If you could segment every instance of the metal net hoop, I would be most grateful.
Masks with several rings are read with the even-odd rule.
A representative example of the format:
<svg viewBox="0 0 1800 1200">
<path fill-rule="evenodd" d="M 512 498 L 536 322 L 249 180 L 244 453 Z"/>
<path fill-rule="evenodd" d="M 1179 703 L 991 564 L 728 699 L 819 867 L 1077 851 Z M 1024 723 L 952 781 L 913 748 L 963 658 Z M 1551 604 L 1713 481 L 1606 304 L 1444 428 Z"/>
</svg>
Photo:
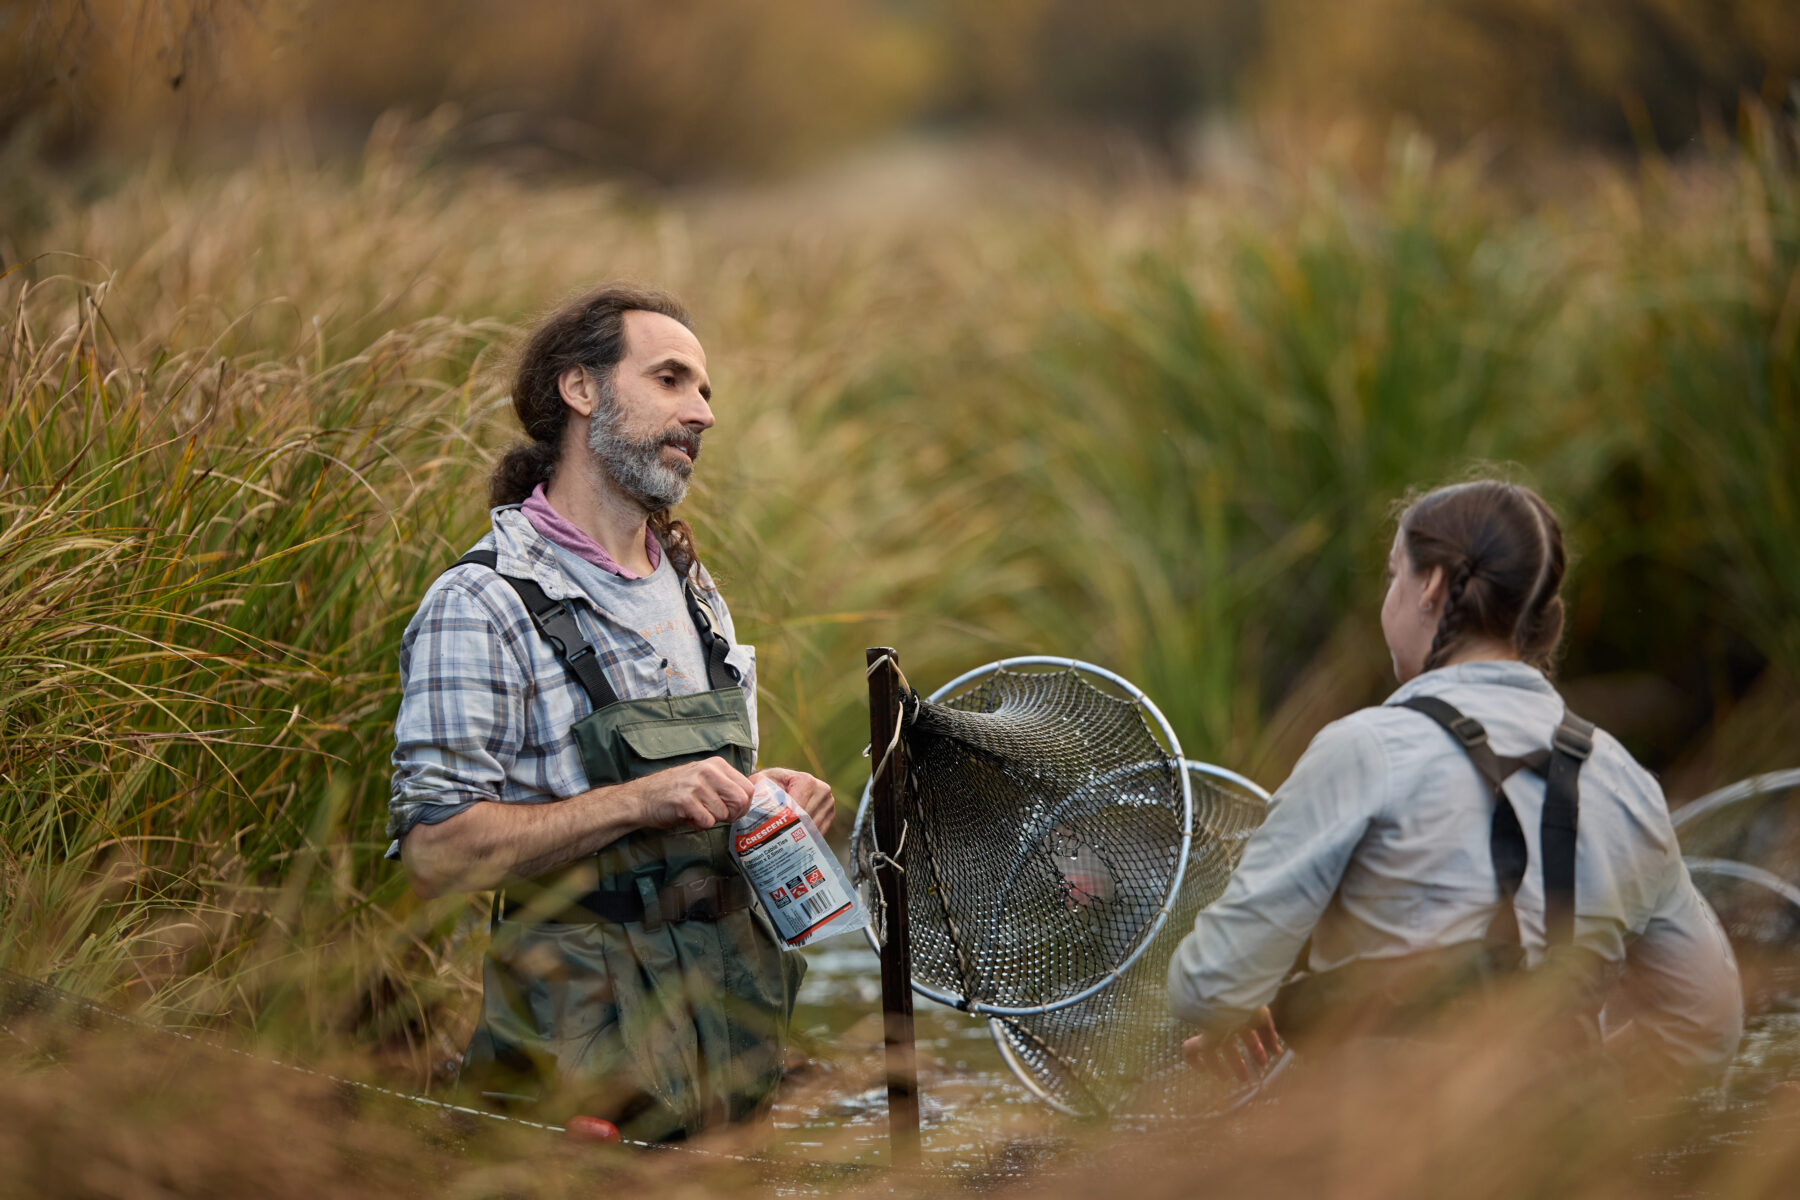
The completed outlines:
<svg viewBox="0 0 1800 1200">
<path fill-rule="evenodd" d="M 1791 1010 L 1800 996 L 1800 888 L 1794 883 L 1760 867 L 1730 859 L 1687 856 L 1683 860 L 1698 890 L 1717 916 L 1732 945 L 1747 1013 L 1754 1014 L 1775 1010 Z"/>
<path fill-rule="evenodd" d="M 1222 894 L 1250 836 L 1266 816 L 1270 795 L 1254 782 L 1224 768 L 1193 761 L 1185 763 L 1194 801 L 1190 867 L 1171 919 L 1123 978 L 1113 987 L 1073 1005 L 1040 1015 L 991 1017 L 989 1030 L 1004 1061 L 1029 1091 L 1060 1112 L 1072 1116 L 1151 1121 L 1188 1116 L 1220 1108 L 1232 1099 L 1216 1082 L 1189 1069 L 1181 1056 L 1181 1043 L 1192 1031 L 1169 1015 L 1164 992 L 1168 962 L 1200 911 Z"/>
<path fill-rule="evenodd" d="M 1756 864 L 1795 881 L 1800 881 L 1800 769 L 1790 769 L 1754 776 L 1709 793 L 1676 809 L 1670 816 L 1685 854 L 1718 859 L 1731 859 Z"/>
<path fill-rule="evenodd" d="M 1690 875 L 1726 930 L 1736 954 L 1747 1009 L 1752 1012 L 1791 1007 L 1800 999 L 1800 824 L 1800 768 L 1756 775 L 1709 793 L 1675 810 L 1671 816 Z"/>
<path fill-rule="evenodd" d="M 905 778 L 901 791 L 904 849 L 874 845 L 871 788 L 865 787 L 851 837 L 852 873 L 867 900 L 878 910 L 885 902 L 874 882 L 873 863 L 889 853 L 905 861 L 913 990 L 919 995 L 976 1014 L 1028 1015 L 1074 1004 L 1114 983 L 1165 925 L 1187 869 L 1193 800 L 1176 735 L 1155 705 L 1134 685 L 1106 669 L 1070 658 L 1025 656 L 987 664 L 955 678 L 922 700 L 909 696 L 902 706 Z"/>
</svg>

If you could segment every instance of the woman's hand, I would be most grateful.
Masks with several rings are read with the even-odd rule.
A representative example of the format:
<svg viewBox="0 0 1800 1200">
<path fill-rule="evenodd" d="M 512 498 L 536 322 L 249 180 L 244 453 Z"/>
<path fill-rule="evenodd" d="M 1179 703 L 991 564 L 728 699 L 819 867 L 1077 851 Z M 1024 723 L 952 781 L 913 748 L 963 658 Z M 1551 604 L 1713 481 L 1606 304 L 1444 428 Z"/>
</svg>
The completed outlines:
<svg viewBox="0 0 1800 1200">
<path fill-rule="evenodd" d="M 751 781 L 766 777 L 789 795 L 808 815 L 822 833 L 830 829 L 836 810 L 835 799 L 828 784 L 806 773 L 782 768 L 768 768 L 751 776 Z"/>
<path fill-rule="evenodd" d="M 1283 1045 L 1275 1028 L 1269 1008 L 1265 1006 L 1246 1024 L 1218 1035 L 1200 1034 L 1186 1040 L 1182 1045 L 1183 1057 L 1194 1070 L 1209 1071 L 1227 1081 L 1252 1082 L 1280 1052 Z"/>
</svg>

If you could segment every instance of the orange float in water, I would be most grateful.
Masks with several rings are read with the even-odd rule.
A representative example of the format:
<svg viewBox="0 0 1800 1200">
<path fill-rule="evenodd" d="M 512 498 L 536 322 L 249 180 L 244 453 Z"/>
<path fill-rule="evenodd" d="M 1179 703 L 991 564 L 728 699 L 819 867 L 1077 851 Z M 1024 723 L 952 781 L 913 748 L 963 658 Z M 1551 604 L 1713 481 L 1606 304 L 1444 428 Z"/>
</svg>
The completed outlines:
<svg viewBox="0 0 1800 1200">
<path fill-rule="evenodd" d="M 565 1126 L 565 1134 L 573 1140 L 617 1143 L 621 1141 L 620 1131 L 612 1122 L 592 1116 L 579 1115 L 570 1119 Z"/>
</svg>

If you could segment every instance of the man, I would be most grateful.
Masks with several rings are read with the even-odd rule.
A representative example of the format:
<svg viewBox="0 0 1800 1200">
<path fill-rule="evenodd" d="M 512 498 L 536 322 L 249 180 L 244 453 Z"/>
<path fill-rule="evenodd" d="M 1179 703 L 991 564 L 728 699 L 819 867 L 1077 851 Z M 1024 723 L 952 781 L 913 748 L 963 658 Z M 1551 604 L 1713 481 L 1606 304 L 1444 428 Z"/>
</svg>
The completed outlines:
<svg viewBox="0 0 1800 1200">
<path fill-rule="evenodd" d="M 529 441 L 511 450 L 491 476 L 492 527 L 475 549 L 434 583 L 404 635 L 389 830 L 416 893 L 496 890 L 481 1021 L 465 1054 L 464 1078 L 497 1103 L 530 1105 L 541 1120 L 584 1114 L 615 1122 L 626 1136 L 661 1141 L 762 1111 L 780 1078 L 787 1027 L 804 964 L 781 948 L 727 850 L 728 823 L 746 811 L 757 777 L 776 781 L 825 828 L 836 806 L 828 785 L 802 772 L 773 768 L 755 773 L 755 650 L 738 642 L 725 603 L 697 558 L 691 532 L 671 511 L 683 498 L 713 414 L 705 354 L 681 305 L 663 293 L 607 286 L 569 302 L 535 329 L 519 360 L 512 399 Z"/>
</svg>

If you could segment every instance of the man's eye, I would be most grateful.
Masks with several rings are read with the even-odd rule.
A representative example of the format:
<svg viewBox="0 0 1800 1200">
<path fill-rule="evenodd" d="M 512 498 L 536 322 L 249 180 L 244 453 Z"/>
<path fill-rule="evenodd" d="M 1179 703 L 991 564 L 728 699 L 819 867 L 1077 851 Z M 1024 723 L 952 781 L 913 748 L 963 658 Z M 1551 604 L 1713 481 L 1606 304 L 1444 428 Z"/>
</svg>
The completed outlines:
<svg viewBox="0 0 1800 1200">
<path fill-rule="evenodd" d="M 659 381 L 666 386 L 673 386 L 676 381 L 675 377 L 670 374 L 665 374 L 658 377 Z"/>
</svg>

